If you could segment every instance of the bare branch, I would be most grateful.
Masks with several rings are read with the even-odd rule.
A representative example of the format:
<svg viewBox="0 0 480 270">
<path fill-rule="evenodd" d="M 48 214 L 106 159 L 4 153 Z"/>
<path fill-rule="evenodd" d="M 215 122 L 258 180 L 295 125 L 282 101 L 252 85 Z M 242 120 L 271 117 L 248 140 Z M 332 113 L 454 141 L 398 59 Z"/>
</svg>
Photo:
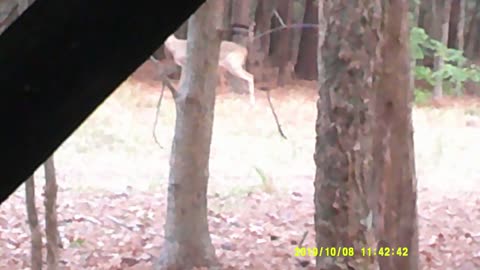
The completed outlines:
<svg viewBox="0 0 480 270">
<path fill-rule="evenodd" d="M 267 99 L 276 123 L 279 134 L 286 140 L 287 140 L 287 138 L 283 131 L 278 119 L 277 115 L 274 109 L 274 107 L 271 101 L 270 94 L 270 90 L 266 90 L 267 94 Z"/>
<path fill-rule="evenodd" d="M 279 22 L 283 27 L 286 27 L 286 25 L 280 15 L 275 8 L 273 11 L 273 13 Z"/>
<path fill-rule="evenodd" d="M 160 143 L 157 137 L 156 132 L 156 128 L 158 123 L 159 115 L 161 104 L 163 98 L 165 85 L 166 84 L 162 83 L 162 87 L 160 96 L 158 101 L 157 104 L 155 116 L 155 118 L 152 131 L 154 139 L 158 146 L 162 149 L 164 149 L 164 148 Z"/>
</svg>

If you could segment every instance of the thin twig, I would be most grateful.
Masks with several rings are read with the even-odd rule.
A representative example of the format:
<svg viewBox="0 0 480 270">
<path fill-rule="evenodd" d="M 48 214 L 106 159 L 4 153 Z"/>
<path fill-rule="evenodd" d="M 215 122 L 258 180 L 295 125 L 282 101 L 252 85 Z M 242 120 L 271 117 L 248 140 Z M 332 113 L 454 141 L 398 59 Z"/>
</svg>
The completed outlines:
<svg viewBox="0 0 480 270">
<path fill-rule="evenodd" d="M 278 10 L 274 9 L 273 13 L 279 22 L 284 28 L 286 25 L 280 15 L 277 11 Z"/>
<path fill-rule="evenodd" d="M 163 82 L 162 84 L 161 93 L 158 101 L 157 104 L 156 110 L 154 123 L 152 132 L 153 134 L 154 139 L 158 146 L 162 149 L 164 149 L 164 148 L 160 143 L 157 137 L 156 133 L 156 129 L 158 122 L 160 109 L 164 93 L 165 84 Z"/>
<path fill-rule="evenodd" d="M 276 113 L 274 109 L 274 107 L 271 101 L 270 94 L 270 90 L 267 90 L 267 99 L 268 101 L 273 115 L 277 126 L 278 131 L 282 137 L 286 140 L 287 140 L 287 138 L 283 131 L 279 121 Z"/>
<path fill-rule="evenodd" d="M 305 231 L 298 245 L 299 249 L 300 248 L 302 247 L 305 240 L 308 234 L 308 231 Z"/>
<path fill-rule="evenodd" d="M 302 23 L 298 24 L 293 24 L 280 26 L 261 33 L 261 34 L 256 35 L 249 41 L 251 42 L 254 40 L 274 32 L 282 30 L 286 28 L 319 28 L 319 25 L 317 24 L 307 24 Z M 236 28 L 235 31 L 246 32 L 247 32 L 248 34 L 249 30 L 241 28 Z"/>
<path fill-rule="evenodd" d="M 160 143 L 156 134 L 156 129 L 158 122 L 160 112 L 161 104 L 163 99 L 165 86 L 167 86 L 169 89 L 174 99 L 178 97 L 179 93 L 173 86 L 167 76 L 173 72 L 174 71 L 170 72 L 166 71 L 168 72 L 160 72 L 160 76 L 162 81 L 162 86 L 160 96 L 158 101 L 157 104 L 154 122 L 152 131 L 154 139 L 157 144 L 161 149 L 165 149 L 164 148 Z M 159 61 L 152 56 L 149 56 L 151 60 L 158 65 Z"/>
</svg>

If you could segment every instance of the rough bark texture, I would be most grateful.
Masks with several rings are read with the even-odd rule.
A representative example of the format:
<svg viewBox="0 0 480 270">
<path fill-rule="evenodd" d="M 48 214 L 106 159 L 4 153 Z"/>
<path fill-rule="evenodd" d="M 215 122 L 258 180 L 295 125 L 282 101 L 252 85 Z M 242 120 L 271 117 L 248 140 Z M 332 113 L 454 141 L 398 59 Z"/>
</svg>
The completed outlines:
<svg viewBox="0 0 480 270">
<path fill-rule="evenodd" d="M 33 175 L 25 182 L 26 202 L 28 222 L 30 228 L 31 234 L 31 270 L 41 270 L 43 265 L 42 258 L 42 234 L 39 226 L 38 217 L 37 211 L 35 203 L 35 186 L 34 179 Z"/>
<path fill-rule="evenodd" d="M 299 48 L 299 52 L 296 65 L 295 66 L 295 72 L 298 78 L 309 80 L 316 80 L 318 77 L 317 65 L 316 61 L 317 57 L 318 29 L 308 27 L 303 29 L 300 41 Z M 318 19 L 318 7 L 314 0 L 307 0 L 306 3 L 306 8 L 304 18 L 304 24 L 317 24 L 319 20 Z"/>
<path fill-rule="evenodd" d="M 176 116 L 175 133 L 172 145 L 170 164 L 167 210 L 165 229 L 165 241 L 159 261 L 156 265 L 156 269 L 163 269 L 186 270 L 202 266 L 213 267 L 217 262 L 215 255 L 215 251 L 210 239 L 207 217 L 207 190 L 209 174 L 209 160 L 214 114 L 215 92 L 220 43 L 220 32 L 215 30 L 221 23 L 222 0 L 208 0 L 195 14 L 191 16 L 188 23 L 187 56 L 186 65 L 182 72 L 180 87 L 178 94 L 175 98 L 176 108 Z"/>
<path fill-rule="evenodd" d="M 375 216 L 383 218 L 375 220 L 379 243 L 378 247 L 386 247 L 385 251 L 395 252 L 395 256 L 384 256 L 378 257 L 381 269 L 396 270 L 418 270 L 418 234 L 417 229 L 416 186 L 412 121 L 411 116 L 413 93 L 409 83 L 410 69 L 408 15 L 408 5 L 407 0 L 390 0 L 383 2 L 383 28 L 382 32 L 383 40 L 381 47 L 381 63 L 375 88 L 375 119 L 376 123 L 373 135 L 374 143 L 373 161 L 374 167 L 374 188 L 380 187 L 378 202 L 375 208 Z M 408 251 L 408 256 L 400 256 L 405 255 L 404 251 Z"/>
<path fill-rule="evenodd" d="M 441 14 L 436 14 L 442 17 L 437 21 L 441 21 L 441 24 L 436 27 L 440 27 L 440 36 L 438 36 L 443 45 L 447 46 L 448 40 L 449 26 L 450 16 L 451 4 L 451 0 L 443 0 L 443 5 L 441 9 L 442 10 Z M 443 95 L 443 78 L 437 78 L 434 87 L 433 94 L 434 98 L 441 98 Z M 434 71 L 437 71 L 443 68 L 444 64 L 444 58 L 438 55 L 435 55 L 434 62 Z"/>
<path fill-rule="evenodd" d="M 59 247 L 60 241 L 59 237 L 57 213 L 57 193 L 58 189 L 54 164 L 54 160 L 53 155 L 48 158 L 44 164 L 45 174 L 45 180 L 46 180 L 44 196 L 46 230 L 47 250 L 47 270 L 54 270 L 58 269 L 59 255 L 60 248 Z"/>
<path fill-rule="evenodd" d="M 375 1 L 344 1 L 319 1 L 319 22 L 318 77 L 320 86 L 316 127 L 316 144 L 314 158 L 317 168 L 315 178 L 315 221 L 316 243 L 319 250 L 342 247 L 355 249 L 354 254 L 342 250 L 342 255 L 336 256 L 323 250 L 323 255 L 316 258 L 317 269 L 377 269 L 376 257 L 366 255 L 366 248 L 376 245 L 372 219 L 373 214 L 366 197 L 371 195 L 369 188 L 371 176 L 372 156 L 371 134 L 373 109 L 372 104 L 374 70 L 378 47 L 380 26 L 380 4 Z"/>
</svg>

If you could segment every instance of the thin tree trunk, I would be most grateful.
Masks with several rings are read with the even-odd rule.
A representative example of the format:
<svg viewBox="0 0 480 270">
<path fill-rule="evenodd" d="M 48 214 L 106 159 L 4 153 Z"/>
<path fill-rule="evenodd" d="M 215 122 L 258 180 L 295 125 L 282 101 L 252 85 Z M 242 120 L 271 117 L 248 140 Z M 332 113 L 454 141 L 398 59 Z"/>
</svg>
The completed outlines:
<svg viewBox="0 0 480 270">
<path fill-rule="evenodd" d="M 380 32 L 380 4 L 374 1 L 339 1 L 319 1 L 319 23 L 318 62 L 319 98 L 317 103 L 316 142 L 314 158 L 316 165 L 314 202 L 315 206 L 315 221 L 316 243 L 319 250 L 324 250 L 322 254 L 316 257 L 317 269 L 327 270 L 346 269 L 378 269 L 375 256 L 369 256 L 366 247 L 372 247 L 375 243 L 375 234 L 372 220 L 373 210 L 367 199 L 372 196 L 370 188 L 371 175 L 372 143 L 371 132 L 373 123 L 371 102 L 374 91 L 372 83 L 374 79 L 375 65 Z M 336 256 L 326 250 L 332 247 L 346 247 L 338 252 L 343 255 Z"/>
<path fill-rule="evenodd" d="M 187 54 L 186 64 L 182 72 L 180 89 L 175 97 L 176 111 L 175 133 L 172 144 L 165 230 L 165 242 L 156 269 L 171 269 L 178 270 L 191 269 L 195 267 L 214 267 L 217 263 L 214 248 L 210 237 L 207 216 L 207 192 L 209 173 L 209 161 L 214 115 L 215 93 L 218 65 L 221 33 L 215 30 L 221 25 L 222 0 L 208 0 L 190 18 L 188 23 Z"/>
<path fill-rule="evenodd" d="M 448 40 L 449 24 L 451 4 L 451 0 L 443 0 L 443 4 L 441 18 L 441 26 L 440 39 L 441 43 L 447 46 Z M 442 98 L 443 94 L 443 78 L 438 77 L 435 83 L 433 93 L 434 99 Z M 437 71 L 443 69 L 444 63 L 444 58 L 437 54 L 434 60 L 434 71 Z"/>
<path fill-rule="evenodd" d="M 295 66 L 298 58 L 300 42 L 302 32 L 302 28 L 293 28 L 292 31 L 292 40 L 291 42 L 292 50 L 291 61 L 294 68 Z M 306 0 L 301 0 L 297 2 L 294 2 L 293 7 L 293 23 L 296 24 L 302 24 L 304 20 Z"/>
<path fill-rule="evenodd" d="M 26 199 L 26 203 L 28 222 L 31 233 L 31 270 L 41 270 L 43 265 L 42 258 L 42 235 L 38 220 L 38 216 L 35 201 L 35 187 L 34 176 L 29 177 L 25 184 Z"/>
<path fill-rule="evenodd" d="M 409 54 L 408 7 L 407 0 L 384 1 L 382 21 L 383 29 L 382 34 L 383 40 L 380 50 L 382 59 L 378 67 L 379 72 L 375 85 L 375 126 L 373 134 L 373 155 L 374 189 L 380 189 L 380 198 L 372 198 L 378 206 L 375 210 L 375 216 L 380 218 L 375 219 L 375 226 L 379 243 L 376 250 L 383 248 L 384 255 L 388 252 L 392 255 L 393 251 L 396 256 L 382 256 L 378 257 L 381 269 L 390 270 L 417 270 L 419 261 L 416 197 L 417 188 L 415 170 L 412 117 L 411 119 L 413 93 L 409 83 L 409 71 L 411 62 Z"/>
<path fill-rule="evenodd" d="M 57 209 L 57 203 L 56 205 L 58 188 L 54 163 L 54 159 L 52 154 L 44 163 L 45 175 L 45 181 L 46 179 L 44 196 L 45 214 L 46 229 L 47 251 L 47 270 L 54 270 L 58 269 L 59 255 L 60 249 L 59 245 L 60 243 L 58 226 Z"/>
<path fill-rule="evenodd" d="M 480 30 L 478 24 L 480 24 L 479 16 L 480 10 L 480 1 L 476 1 L 476 4 L 473 10 L 468 29 L 466 32 L 465 43 L 465 51 L 467 56 L 471 58 L 475 58 L 475 52 L 474 52 L 476 41 L 479 35 L 478 32 Z"/>
<path fill-rule="evenodd" d="M 456 46 L 458 50 L 464 50 L 464 37 L 465 17 L 465 0 L 457 0 L 459 1 L 458 6 L 459 4 L 458 17 L 458 23 L 456 26 Z M 455 93 L 459 94 L 462 90 L 462 84 L 457 84 L 455 87 Z"/>
<path fill-rule="evenodd" d="M 314 28 L 304 28 L 301 37 L 299 47 L 299 52 L 296 65 L 295 66 L 295 72 L 298 78 L 308 80 L 315 80 L 318 78 L 317 65 L 316 61 L 317 57 L 317 51 L 319 30 Z M 306 8 L 304 18 L 304 24 L 317 24 L 319 20 L 317 11 L 318 7 L 315 1 L 311 0 L 307 0 L 306 3 Z"/>
</svg>

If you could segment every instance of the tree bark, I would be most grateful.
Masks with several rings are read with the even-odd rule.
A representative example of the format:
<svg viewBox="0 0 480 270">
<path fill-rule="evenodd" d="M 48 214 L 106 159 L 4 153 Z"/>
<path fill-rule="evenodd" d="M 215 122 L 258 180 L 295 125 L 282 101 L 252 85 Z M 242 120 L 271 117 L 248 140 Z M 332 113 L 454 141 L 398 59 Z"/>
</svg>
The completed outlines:
<svg viewBox="0 0 480 270">
<path fill-rule="evenodd" d="M 475 58 L 476 56 L 478 57 L 479 56 L 475 54 L 475 48 L 477 45 L 478 39 L 480 39 L 479 31 L 480 29 L 479 25 L 480 23 L 480 1 L 476 1 L 476 4 L 472 12 L 472 14 L 468 28 L 467 34 L 465 40 L 466 51 L 466 55 L 471 58 Z"/>
<path fill-rule="evenodd" d="M 458 2 L 456 1 L 453 2 L 458 3 L 458 19 L 456 27 L 456 48 L 459 50 L 463 51 L 464 49 L 464 38 L 465 18 L 465 8 L 466 10 L 465 4 L 465 0 L 460 0 Z M 460 93 L 461 91 L 462 84 L 457 84 L 455 87 L 455 93 Z"/>
<path fill-rule="evenodd" d="M 42 256 L 42 235 L 38 220 L 38 215 L 35 202 L 35 186 L 34 177 L 33 175 L 25 182 L 26 202 L 27 214 L 29 227 L 31 232 L 31 270 L 41 270 L 43 265 Z"/>
<path fill-rule="evenodd" d="M 271 65 L 269 62 L 268 55 L 270 44 L 271 34 L 264 34 L 271 29 L 271 18 L 276 4 L 276 0 L 258 0 L 255 9 L 255 20 L 254 35 L 255 37 L 250 45 L 247 61 L 247 70 L 254 75 L 256 84 L 268 81 L 270 82 L 272 78 L 271 73 Z"/>
<path fill-rule="evenodd" d="M 290 66 L 291 52 L 291 46 L 292 32 L 290 28 L 286 28 L 272 33 L 272 41 L 270 44 L 270 56 L 273 60 L 272 62 L 278 69 L 277 84 L 281 86 L 285 85 L 291 78 L 292 74 L 291 75 L 292 69 Z M 277 11 L 279 16 L 285 25 L 290 25 L 292 21 L 293 9 L 293 1 L 289 0 L 279 0 L 277 6 Z M 272 28 L 276 28 L 282 26 L 277 17 L 273 15 L 272 20 Z"/>
<path fill-rule="evenodd" d="M 382 218 L 376 219 L 375 225 L 379 242 L 377 250 L 382 247 L 384 252 L 395 252 L 395 256 L 382 256 L 378 257 L 381 269 L 397 270 L 418 270 L 418 234 L 417 223 L 416 192 L 417 188 L 415 172 L 413 133 L 411 113 L 413 97 L 413 92 L 409 85 L 410 67 L 408 19 L 408 7 L 407 0 L 384 1 L 382 21 L 383 28 L 382 32 L 383 40 L 380 50 L 382 59 L 378 67 L 378 75 L 375 88 L 375 126 L 373 136 L 373 163 L 374 181 L 373 188 L 380 188 L 380 198 L 371 198 L 378 202 L 374 215 Z"/>
<path fill-rule="evenodd" d="M 442 44 L 446 45 L 447 47 L 448 39 L 451 4 L 452 0 L 443 0 L 442 12 L 441 17 L 442 18 L 437 21 L 441 21 L 441 28 L 436 31 L 441 30 L 439 38 Z M 435 83 L 433 93 L 434 99 L 442 98 L 443 94 L 443 78 L 438 77 Z M 434 60 L 434 72 L 442 69 L 444 65 L 444 59 L 440 55 L 436 54 Z"/>
<path fill-rule="evenodd" d="M 44 164 L 45 174 L 45 188 L 44 197 L 45 213 L 47 249 L 47 270 L 54 270 L 58 269 L 60 246 L 59 248 L 60 241 L 58 227 L 57 208 L 57 204 L 56 206 L 58 187 L 56 177 L 53 154 L 46 160 Z"/>
<path fill-rule="evenodd" d="M 251 0 L 232 0 L 232 25 L 246 27 L 247 31 L 251 23 L 250 12 Z M 232 35 L 232 41 L 247 47 L 249 42 L 247 33 L 242 31 L 240 32 L 234 32 Z"/>
<path fill-rule="evenodd" d="M 316 61 L 317 57 L 318 37 L 319 34 L 318 29 L 308 27 L 303 29 L 300 41 L 299 48 L 299 52 L 297 62 L 295 66 L 295 72 L 298 78 L 308 80 L 316 80 L 318 76 L 317 65 Z M 306 8 L 304 18 L 304 24 L 317 24 L 319 20 L 317 11 L 318 7 L 316 2 L 312 0 L 308 0 L 306 3 Z"/>
<path fill-rule="evenodd" d="M 188 20 L 187 57 L 186 64 L 182 72 L 180 87 L 178 92 L 175 96 L 176 114 L 175 134 L 172 145 L 165 230 L 165 242 L 156 269 L 191 269 L 195 267 L 212 267 L 216 265 L 217 261 L 209 233 L 207 217 L 207 190 L 209 174 L 209 159 L 214 115 L 215 93 L 218 65 L 220 42 L 220 32 L 215 30 L 221 23 L 222 0 L 209 0 Z"/>
<path fill-rule="evenodd" d="M 316 243 L 319 251 L 323 249 L 323 255 L 316 257 L 317 269 L 327 270 L 348 269 L 377 269 L 376 256 L 370 256 L 365 248 L 375 246 L 375 235 L 373 227 L 373 209 L 366 198 L 375 196 L 371 194 L 372 142 L 371 138 L 373 109 L 372 104 L 374 73 L 380 29 L 381 6 L 375 1 L 344 1 L 319 1 L 319 23 L 318 62 L 319 98 L 317 103 L 316 142 L 314 158 L 316 166 L 314 204 L 315 202 L 315 221 Z M 339 257 L 325 250 L 344 246 Z"/>
<path fill-rule="evenodd" d="M 271 20 L 274 8 L 276 7 L 276 0 L 260 0 L 258 3 L 255 14 L 255 30 L 257 34 L 262 34 L 270 30 L 271 26 Z M 265 35 L 255 40 L 255 43 L 260 43 L 258 47 L 260 48 L 260 53 L 262 57 L 261 62 L 268 56 L 268 52 L 270 47 L 270 40 L 271 35 Z"/>
<path fill-rule="evenodd" d="M 410 29 L 411 29 L 418 26 L 419 17 L 420 11 L 420 4 L 417 4 L 415 0 L 410 0 L 410 4 L 409 6 L 413 17 L 410 25 Z M 416 66 L 416 61 L 412 55 L 411 60 L 411 64 L 410 81 L 410 85 L 411 89 L 415 89 L 415 74 L 413 71 Z"/>
<path fill-rule="evenodd" d="M 292 38 L 291 42 L 292 50 L 291 61 L 293 65 L 294 68 L 296 64 L 298 57 L 300 41 L 302 32 L 302 28 L 301 28 L 296 27 L 291 30 L 292 32 Z M 306 0 L 302 0 L 298 1 L 293 2 L 293 21 L 292 19 L 293 24 L 302 24 L 304 20 L 305 12 Z"/>
</svg>

